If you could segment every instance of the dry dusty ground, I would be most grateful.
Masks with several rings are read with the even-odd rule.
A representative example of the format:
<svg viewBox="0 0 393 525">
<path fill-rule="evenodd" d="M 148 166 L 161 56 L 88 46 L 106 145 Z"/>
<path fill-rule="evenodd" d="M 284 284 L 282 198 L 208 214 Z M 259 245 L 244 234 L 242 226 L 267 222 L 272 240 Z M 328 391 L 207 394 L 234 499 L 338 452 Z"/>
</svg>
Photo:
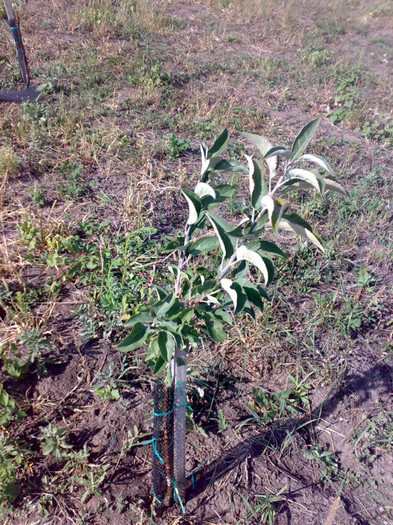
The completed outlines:
<svg viewBox="0 0 393 525">
<path fill-rule="evenodd" d="M 2 384 L 27 417 L 12 419 L 2 432 L 10 448 L 1 450 L 0 485 L 12 478 L 21 491 L 13 503 L 0 490 L 1 509 L 8 524 L 127 524 L 131 523 L 236 524 L 288 524 L 393 524 L 393 427 L 392 364 L 393 270 L 392 233 L 393 119 L 392 115 L 393 13 L 387 2 L 213 1 L 129 2 L 34 0 L 21 6 L 22 29 L 35 83 L 44 93 L 38 102 L 20 106 L 0 101 L 0 186 L 1 190 L 0 333 L 3 343 Z M 151 506 L 151 449 L 142 442 L 151 438 L 153 376 L 143 363 L 143 351 L 123 358 L 114 345 L 123 338 L 122 318 L 148 297 L 153 282 L 165 282 L 166 264 L 161 249 L 166 236 L 178 232 L 186 215 L 178 189 L 198 177 L 198 141 L 210 142 L 226 125 L 234 138 L 233 155 L 241 155 L 245 147 L 238 132 L 245 129 L 266 134 L 277 143 L 291 141 L 300 127 L 316 116 L 323 117 L 315 148 L 335 166 L 340 182 L 352 191 L 347 201 L 332 198 L 328 205 L 299 197 L 298 207 L 317 225 L 328 246 L 326 257 L 298 243 L 289 245 L 290 265 L 279 268 L 269 291 L 273 299 L 255 325 L 243 318 L 237 321 L 224 344 L 208 344 L 190 357 L 189 405 L 194 409 L 187 438 L 187 472 L 196 472 L 189 480 L 185 517 L 178 506 L 165 509 L 160 518 Z M 38 330 L 45 342 L 41 358 L 47 373 L 32 368 L 22 381 L 12 380 L 4 366 L 13 345 L 25 353 L 33 347 L 22 340 L 28 330 Z M 11 42 L 3 22 L 0 37 L 0 89 L 18 89 L 19 80 Z M 43 450 L 42 428 L 67 428 L 67 445 L 60 459 Z M 265 389 L 272 406 L 259 407 L 252 389 Z M 289 390 L 293 393 L 281 409 L 271 393 Z M 124 285 L 120 268 L 109 261 L 130 257 Z M 78 236 L 81 248 L 74 252 L 63 243 L 73 235 Z M 124 239 L 134 230 L 135 234 L 127 248 Z M 268 408 L 276 415 L 266 424 Z"/>
</svg>

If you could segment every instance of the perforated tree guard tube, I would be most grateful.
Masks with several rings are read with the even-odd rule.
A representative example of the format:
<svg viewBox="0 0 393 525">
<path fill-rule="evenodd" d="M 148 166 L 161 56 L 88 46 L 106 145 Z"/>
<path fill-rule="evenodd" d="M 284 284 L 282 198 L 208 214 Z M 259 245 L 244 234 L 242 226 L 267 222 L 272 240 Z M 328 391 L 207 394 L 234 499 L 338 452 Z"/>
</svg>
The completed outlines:
<svg viewBox="0 0 393 525">
<path fill-rule="evenodd" d="M 156 505 L 170 505 L 172 501 L 173 460 L 173 387 L 167 388 L 162 380 L 158 379 L 155 384 L 154 393 L 154 413 L 152 450 L 153 458 L 153 493 Z"/>
<path fill-rule="evenodd" d="M 174 380 L 174 389 L 175 393 L 174 406 L 174 466 L 175 488 L 175 494 L 181 505 L 185 504 L 186 481 L 185 464 L 185 450 L 186 428 L 186 411 L 187 407 L 186 402 L 186 354 L 184 350 L 176 348 L 175 353 Z"/>
</svg>

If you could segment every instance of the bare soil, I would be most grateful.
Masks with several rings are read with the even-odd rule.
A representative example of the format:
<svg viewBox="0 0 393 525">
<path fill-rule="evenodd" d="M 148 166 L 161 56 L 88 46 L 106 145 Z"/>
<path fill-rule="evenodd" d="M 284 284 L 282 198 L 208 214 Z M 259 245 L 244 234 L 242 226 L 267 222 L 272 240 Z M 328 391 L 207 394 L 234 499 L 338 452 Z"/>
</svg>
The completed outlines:
<svg viewBox="0 0 393 525">
<path fill-rule="evenodd" d="M 189 381 L 189 400 L 195 424 L 187 433 L 187 470 L 189 477 L 185 516 L 178 505 L 158 513 L 152 494 L 152 453 L 150 445 L 137 444 L 152 437 L 152 376 L 143 363 L 142 354 L 130 356 L 126 387 L 119 402 L 102 400 L 94 390 L 97 373 L 121 370 L 122 363 L 113 333 L 84 344 L 75 319 L 76 308 L 85 301 L 85 288 L 75 281 L 66 283 L 55 303 L 46 327 L 56 345 L 45 377 L 32 373 L 20 383 L 13 382 L 2 369 L 1 378 L 6 390 L 29 403 L 27 417 L 5 431 L 40 454 L 39 429 L 49 422 L 68 428 L 68 442 L 78 451 L 88 446 L 90 467 L 94 470 L 109 466 L 98 492 L 81 501 L 81 486 L 72 493 L 58 491 L 46 508 L 41 501 L 48 475 L 63 482 L 62 466 L 50 455 L 32 463 L 22 483 L 23 490 L 6 522 L 13 525 L 90 523 L 95 524 L 261 524 L 264 514 L 256 509 L 263 500 L 257 496 L 282 492 L 273 506 L 275 525 L 357 525 L 393 525 L 393 397 L 392 372 L 393 260 L 386 257 L 375 263 L 373 274 L 376 279 L 374 304 L 381 306 L 373 318 L 352 333 L 349 350 L 343 337 L 338 342 L 330 338 L 328 326 L 320 332 L 312 359 L 301 344 L 280 343 L 274 338 L 269 349 L 266 336 L 246 324 L 244 339 L 235 335 L 225 344 L 207 347 L 189 358 L 198 375 Z M 233 101 L 221 121 L 230 116 L 236 133 L 235 108 L 252 108 L 250 129 L 262 121 L 280 137 L 299 127 L 317 113 L 323 116 L 319 138 L 336 141 L 330 147 L 336 158 L 350 165 L 349 184 L 359 182 L 378 156 L 392 195 L 391 151 L 362 137 L 349 124 L 335 125 L 327 118 L 335 96 L 328 79 L 322 91 L 292 101 L 297 84 L 288 86 L 286 94 L 272 85 L 270 98 L 263 100 L 257 79 L 239 83 L 235 66 L 245 57 L 276 57 L 289 62 L 302 44 L 294 33 L 286 43 L 265 26 L 263 18 L 235 18 L 218 2 L 174 2 L 160 2 L 166 13 L 181 23 L 178 35 L 174 32 L 154 32 L 154 54 L 160 55 L 164 70 L 172 73 L 174 102 L 178 98 L 177 110 L 186 112 L 197 92 L 206 94 L 199 100 L 201 114 L 219 112 L 222 99 Z M 142 210 L 160 238 L 179 229 L 184 217 L 175 191 L 165 194 L 165 186 L 177 187 L 173 172 L 186 178 L 198 171 L 195 139 L 190 150 L 174 161 L 153 148 L 166 129 L 138 129 L 138 88 L 125 84 L 123 76 L 105 103 L 113 108 L 108 121 L 137 145 L 142 137 L 147 158 L 121 160 L 111 173 L 110 148 L 101 165 L 92 158 L 82 158 L 88 177 L 99 182 L 100 189 L 112 195 L 109 204 L 102 203 L 95 192 L 70 205 L 60 199 L 53 208 L 53 217 L 63 217 L 65 212 L 82 219 L 91 211 L 110 221 L 113 234 L 125 225 L 121 205 L 130 179 L 143 182 Z M 133 53 L 132 46 L 119 35 L 100 38 L 69 28 L 59 14 L 68 14 L 78 2 L 52 3 L 31 0 L 25 8 L 24 36 L 30 60 L 36 74 L 62 59 L 62 48 L 95 47 L 105 54 Z M 253 388 L 274 392 L 289 388 L 287 372 L 293 373 L 305 362 L 320 372 L 310 378 L 309 402 L 297 413 L 266 425 L 252 416 Z M 30 207 L 29 190 L 46 176 L 31 142 L 26 144 L 20 177 L 8 181 L 3 201 L 2 234 L 12 252 L 18 240 L 19 210 Z M 348 27 L 331 45 L 334 53 L 379 54 L 378 38 L 391 41 L 391 17 L 367 20 L 367 34 L 357 34 Z M 385 238 L 359 233 L 356 245 L 347 247 L 348 262 L 368 256 L 392 239 L 392 211 L 385 215 L 378 232 Z M 316 306 L 311 293 L 303 293 L 299 286 L 298 295 L 277 307 L 276 315 L 295 319 L 291 328 L 295 341 L 298 328 Z M 17 275 L 1 272 L 11 291 L 22 289 L 18 279 L 37 289 L 58 270 L 20 262 Z M 59 165 L 62 151 L 58 142 L 49 155 L 48 194 L 56 201 L 55 166 Z M 380 77 L 384 101 L 391 95 L 391 62 L 372 66 Z M 318 443 L 321 451 L 334 453 L 336 468 L 307 458 L 304 451 L 314 450 Z M 302 13 L 297 24 L 306 32 L 318 27 L 312 14 Z M 322 283 L 312 290 L 321 294 L 335 293 L 339 283 Z M 9 115 L 21 111 L 8 102 L 0 102 L 0 110 Z M 228 67 L 221 84 L 214 66 L 220 61 Z M 72 88 L 72 97 L 78 97 L 78 89 L 58 77 L 58 86 Z M 106 120 L 99 113 L 85 128 L 92 129 Z M 32 310 L 38 319 L 49 305 L 37 303 Z M 43 99 L 43 104 L 55 104 L 59 93 Z M 125 448 L 136 428 L 136 446 Z M 191 58 L 204 64 L 199 71 L 191 66 Z M 286 356 L 288 368 L 276 358 L 279 352 Z M 253 338 L 252 348 L 248 349 L 247 330 Z M 243 358 L 247 350 L 253 354 L 246 363 Z M 139 45 L 148 49 L 152 42 L 141 41 Z M 356 157 L 357 148 L 363 150 L 359 161 Z M 176 109 L 167 109 L 173 118 Z M 9 51 L 2 42 L 4 56 Z"/>
</svg>

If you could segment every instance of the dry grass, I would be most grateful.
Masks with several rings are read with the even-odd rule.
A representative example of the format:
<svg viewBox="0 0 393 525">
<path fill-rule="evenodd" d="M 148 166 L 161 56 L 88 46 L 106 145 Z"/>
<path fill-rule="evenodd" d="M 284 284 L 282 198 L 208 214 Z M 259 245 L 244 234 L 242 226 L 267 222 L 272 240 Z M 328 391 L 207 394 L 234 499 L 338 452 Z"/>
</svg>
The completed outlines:
<svg viewBox="0 0 393 525">
<path fill-rule="evenodd" d="M 186 211 L 177 190 L 183 185 L 190 187 L 200 170 L 197 150 L 201 139 L 208 143 L 226 126 L 231 131 L 231 155 L 242 159 L 243 151 L 252 152 L 238 132 L 245 129 L 266 134 L 275 142 L 289 145 L 301 125 L 320 114 L 323 122 L 315 142 L 315 152 L 328 158 L 340 179 L 353 193 L 346 203 L 333 199 L 327 204 L 298 195 L 297 207 L 306 218 L 317 224 L 328 247 L 323 257 L 296 242 L 281 239 L 289 252 L 288 264 L 278 267 L 276 279 L 268 292 L 273 298 L 255 324 L 246 318 L 238 319 L 225 343 L 216 346 L 206 342 L 192 358 L 192 380 L 206 396 L 194 399 L 198 423 L 209 433 L 206 439 L 194 425 L 189 445 L 192 468 L 234 444 L 267 431 L 246 409 L 254 405 L 252 387 L 278 391 L 290 387 L 289 375 L 312 382 L 311 404 L 317 407 L 332 388 L 345 388 L 344 379 L 376 362 L 391 363 L 392 267 L 392 167 L 387 134 L 364 135 L 366 121 L 389 123 L 391 99 L 389 34 L 392 11 L 388 3 L 362 0 L 323 2 L 284 0 L 226 0 L 157 2 L 93 0 L 39 2 L 32 0 L 21 11 L 23 33 L 35 83 L 45 85 L 43 100 L 17 107 L 3 104 L 0 120 L 0 293 L 0 334 L 8 349 L 27 330 L 37 329 L 58 343 L 57 352 L 65 368 L 55 377 L 38 378 L 34 371 L 17 388 L 30 411 L 28 419 L 8 426 L 8 432 L 17 441 L 27 428 L 29 445 L 49 417 L 54 424 L 69 424 L 76 452 L 87 446 L 93 466 L 50 464 L 37 445 L 20 478 L 26 491 L 20 499 L 21 513 L 30 521 L 43 519 L 42 508 L 63 520 L 97 522 L 109 523 L 116 516 L 149 521 L 150 456 L 145 447 L 136 447 L 124 454 L 128 427 L 149 433 L 150 373 L 138 353 L 123 363 L 112 347 L 121 337 L 123 319 L 151 297 L 154 283 L 169 287 L 171 257 L 160 256 L 166 235 L 179 233 Z M 315 465 L 306 464 L 301 452 L 321 442 L 326 450 L 349 451 L 353 422 L 378 408 L 348 390 L 348 406 L 342 397 L 339 416 L 326 415 L 337 433 L 304 436 L 305 429 L 288 431 L 281 446 L 275 433 L 266 449 L 220 479 L 227 500 L 219 500 L 218 485 L 190 501 L 194 523 L 215 523 L 219 508 L 226 523 L 258 523 L 231 484 L 254 506 L 252 491 L 263 494 L 266 486 L 278 491 L 286 474 L 298 496 L 283 495 L 296 523 L 309 522 L 308 508 L 325 523 L 332 519 L 328 509 L 346 524 L 347 513 L 364 517 L 356 499 L 361 493 L 349 474 L 363 468 L 372 482 L 371 470 L 352 460 L 325 486 Z M 121 485 L 126 505 L 106 482 L 100 487 L 109 504 L 98 494 L 86 505 L 79 503 L 83 487 L 74 483 L 70 500 L 72 471 L 87 479 L 87 468 L 98 469 L 103 461 L 110 465 L 110 479 L 116 479 L 120 466 L 134 477 Z M 20 87 L 13 46 L 0 39 L 1 89 Z M 92 389 L 96 373 L 109 373 L 108 363 L 113 364 L 113 380 L 121 395 L 121 404 L 99 398 Z M 76 236 L 80 243 L 73 253 L 60 249 L 60 239 Z M 341 489 L 352 506 L 328 507 Z M 219 426 L 218 407 L 228 420 L 226 433 Z M 61 252 L 57 266 L 48 265 L 48 255 Z M 123 367 L 131 366 L 126 384 L 119 379 Z M 37 235 L 30 247 L 27 241 L 28 226 Z M 143 229 L 155 227 L 153 238 L 143 235 Z M 31 478 L 38 483 L 33 495 L 29 494 Z M 103 503 L 100 509 L 87 510 L 96 500 Z M 165 522 L 180 519 L 170 510 Z M 338 433 L 346 434 L 346 443 L 337 442 Z M 2 369 L 1 382 L 11 381 Z M 64 407 L 59 401 L 72 392 Z M 385 447 L 379 453 L 391 460 Z M 116 445 L 107 445 L 113 434 Z M 277 513 L 278 525 L 285 515 Z M 248 181 L 239 178 L 242 189 Z M 342 120 L 330 121 L 337 113 Z"/>
</svg>

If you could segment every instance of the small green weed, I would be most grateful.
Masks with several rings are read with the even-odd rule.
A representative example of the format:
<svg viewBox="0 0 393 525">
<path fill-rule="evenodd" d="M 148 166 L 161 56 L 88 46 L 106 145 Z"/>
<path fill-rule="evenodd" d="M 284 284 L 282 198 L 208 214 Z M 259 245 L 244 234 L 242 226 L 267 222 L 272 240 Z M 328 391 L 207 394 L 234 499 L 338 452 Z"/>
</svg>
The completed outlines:
<svg viewBox="0 0 393 525">
<path fill-rule="evenodd" d="M 390 453 L 393 447 L 393 415 L 382 410 L 375 416 L 364 420 L 356 429 L 351 437 L 354 443 L 353 447 L 356 457 L 366 464 L 371 466 L 378 455 L 378 451 L 384 450 Z"/>
<path fill-rule="evenodd" d="M 67 161 L 60 167 L 60 174 L 63 178 L 64 182 L 58 185 L 56 189 L 60 193 L 64 196 L 69 198 L 72 200 L 76 200 L 85 195 L 89 192 L 91 188 L 90 184 L 86 183 L 82 177 L 83 165 L 81 164 L 73 164 Z"/>
<path fill-rule="evenodd" d="M 70 450 L 74 447 L 67 443 L 67 429 L 58 427 L 50 423 L 45 427 L 40 427 L 41 432 L 38 438 L 41 442 L 41 449 L 44 456 L 54 455 L 57 462 L 59 463 L 64 461 L 70 457 Z"/>
<path fill-rule="evenodd" d="M 7 438 L 2 431 L 0 434 L 0 511 L 4 513 L 15 500 L 16 500 L 20 493 L 21 488 L 18 482 L 18 476 L 21 472 L 23 470 L 26 457 L 29 452 L 16 444 L 14 439 Z"/>
<path fill-rule="evenodd" d="M 112 364 L 110 364 L 107 372 L 101 372 L 96 375 L 96 379 L 97 381 L 94 386 L 94 390 L 97 395 L 104 401 L 119 401 L 121 397 L 118 386 L 117 379 L 114 369 Z"/>
<path fill-rule="evenodd" d="M 308 397 L 311 385 L 303 381 L 299 381 L 289 374 L 289 378 L 293 385 L 291 388 L 281 391 L 271 393 L 266 390 L 253 388 L 254 401 L 249 403 L 252 409 L 259 413 L 263 413 L 262 420 L 268 423 L 289 415 L 303 413 L 304 407 L 308 405 L 309 401 Z"/>
<path fill-rule="evenodd" d="M 12 421 L 26 417 L 26 413 L 18 408 L 16 401 L 9 394 L 4 388 L 3 384 L 0 383 L 0 427 L 5 427 L 9 425 Z"/>
<path fill-rule="evenodd" d="M 304 450 L 303 454 L 305 458 L 314 461 L 321 467 L 322 471 L 321 475 L 321 479 L 332 480 L 337 476 L 338 472 L 338 462 L 335 453 L 331 450 L 324 450 L 320 444 L 316 444 L 313 448 Z"/>
<path fill-rule="evenodd" d="M 41 207 L 47 206 L 50 202 L 46 197 L 45 194 L 44 190 L 44 186 L 42 185 L 35 184 L 33 188 L 29 191 L 29 195 L 32 201 L 36 206 Z"/>
<path fill-rule="evenodd" d="M 170 146 L 169 156 L 174 159 L 182 156 L 186 151 L 190 149 L 191 145 L 190 139 L 185 139 L 177 138 L 175 134 L 171 133 L 169 136 L 169 148 Z"/>
<path fill-rule="evenodd" d="M 333 110 L 330 116 L 330 120 L 335 123 L 340 123 L 349 118 L 359 103 L 360 101 L 360 86 L 363 80 L 362 73 L 358 70 L 348 67 L 350 68 L 337 68 L 334 74 L 337 84 L 337 94 L 334 100 L 334 105 L 337 109 Z"/>
<path fill-rule="evenodd" d="M 88 470 L 85 477 L 75 476 L 72 477 L 72 480 L 83 486 L 85 489 L 81 496 L 81 502 L 83 503 L 90 497 L 94 495 L 99 498 L 103 498 L 102 492 L 98 489 L 106 479 L 108 469 L 111 467 L 107 464 L 94 470 L 92 468 Z"/>
<path fill-rule="evenodd" d="M 7 351 L 3 348 L 2 358 L 5 367 L 9 375 L 15 380 L 22 380 L 34 364 L 39 377 L 47 374 L 46 365 L 57 363 L 46 355 L 53 350 L 53 345 L 50 339 L 44 335 L 39 328 L 26 329 L 16 338 L 17 343 L 10 343 Z"/>
<path fill-rule="evenodd" d="M 301 57 L 302 61 L 307 62 L 314 68 L 319 68 L 327 65 L 330 63 L 333 56 L 333 52 L 329 50 L 316 48 L 312 46 L 305 52 L 302 50 L 298 50 L 297 54 Z"/>
<path fill-rule="evenodd" d="M 270 525 L 274 525 L 274 519 L 276 514 L 277 506 L 284 501 L 281 495 L 288 488 L 285 486 L 275 493 L 271 493 L 267 488 L 264 495 L 258 495 L 254 496 L 258 499 L 258 504 L 254 508 L 254 512 L 260 515 L 261 523 L 264 524 L 268 523 Z"/>
</svg>

